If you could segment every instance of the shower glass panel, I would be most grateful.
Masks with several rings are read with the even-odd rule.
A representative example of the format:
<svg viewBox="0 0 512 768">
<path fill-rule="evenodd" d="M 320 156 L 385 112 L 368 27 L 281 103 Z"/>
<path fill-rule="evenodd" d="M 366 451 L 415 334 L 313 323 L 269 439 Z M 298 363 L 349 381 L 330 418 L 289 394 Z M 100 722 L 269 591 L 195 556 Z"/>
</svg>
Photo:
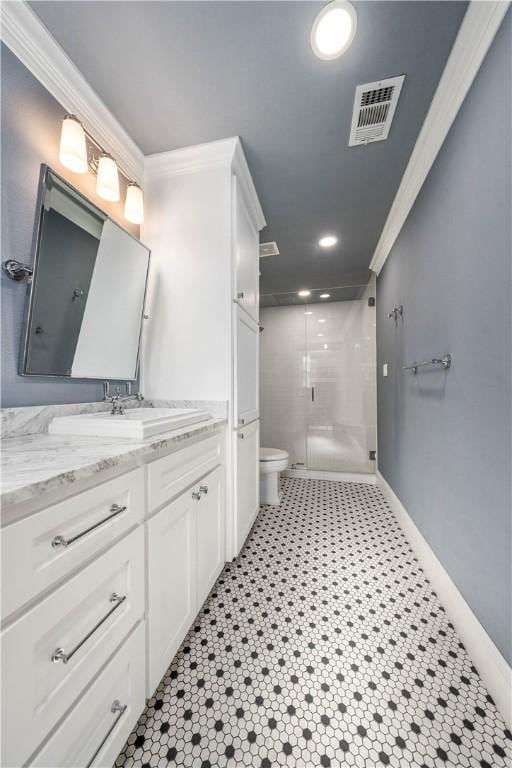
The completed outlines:
<svg viewBox="0 0 512 768">
<path fill-rule="evenodd" d="M 290 454 L 290 464 L 306 467 L 306 442 L 309 393 L 306 370 L 307 358 L 304 306 L 291 306 L 282 308 L 272 308 L 261 311 L 260 322 L 264 329 L 260 336 L 260 445 L 267 447 L 281 448 Z"/>
<path fill-rule="evenodd" d="M 369 451 L 376 449 L 375 412 L 375 312 L 365 299 L 357 301 L 336 302 L 309 306 L 306 317 L 306 344 L 308 352 L 308 384 L 310 388 L 307 422 L 307 469 L 337 472 L 375 472 L 375 462 L 369 459 Z"/>
<path fill-rule="evenodd" d="M 369 452 L 376 450 L 376 390 L 375 307 L 368 307 L 368 296 L 374 296 L 374 282 L 371 282 L 361 300 L 266 308 L 261 310 L 260 321 L 265 330 L 261 335 L 260 394 L 261 446 L 285 449 L 290 455 L 290 467 L 315 471 L 363 473 L 375 473 L 375 461 L 369 459 Z"/>
</svg>

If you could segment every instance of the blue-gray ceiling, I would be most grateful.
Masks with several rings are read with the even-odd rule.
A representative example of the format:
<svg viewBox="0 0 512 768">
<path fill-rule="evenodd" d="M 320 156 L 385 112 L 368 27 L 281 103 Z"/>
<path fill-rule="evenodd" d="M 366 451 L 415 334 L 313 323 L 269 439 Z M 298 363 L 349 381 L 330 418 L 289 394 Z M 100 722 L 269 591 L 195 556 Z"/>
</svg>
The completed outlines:
<svg viewBox="0 0 512 768">
<path fill-rule="evenodd" d="M 339 60 L 327 62 L 315 58 L 308 43 L 312 22 L 322 2 L 127 2 L 62 0 L 32 2 L 31 6 L 145 154 L 240 135 L 268 223 L 260 240 L 277 240 L 282 254 L 261 261 L 261 293 L 291 292 L 303 287 L 325 288 L 366 283 L 369 262 L 467 6 L 466 2 L 406 1 L 357 2 L 358 28 L 353 44 Z M 347 147 L 355 85 L 402 74 L 407 75 L 388 140 L 364 147 Z M 339 235 L 339 245 L 330 252 L 321 252 L 315 242 L 326 232 Z"/>
</svg>

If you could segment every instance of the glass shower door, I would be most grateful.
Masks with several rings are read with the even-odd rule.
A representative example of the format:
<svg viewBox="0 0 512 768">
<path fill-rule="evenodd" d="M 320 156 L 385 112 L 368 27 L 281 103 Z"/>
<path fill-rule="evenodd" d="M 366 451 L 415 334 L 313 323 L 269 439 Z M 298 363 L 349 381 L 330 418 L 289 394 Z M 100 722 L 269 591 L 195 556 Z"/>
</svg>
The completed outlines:
<svg viewBox="0 0 512 768">
<path fill-rule="evenodd" d="M 306 450 L 308 469 L 336 472 L 370 473 L 375 471 L 375 461 L 370 460 L 370 454 L 376 447 L 375 410 L 375 310 L 369 307 L 365 296 L 363 300 L 310 305 L 306 315 L 307 383 L 308 390 Z"/>
</svg>

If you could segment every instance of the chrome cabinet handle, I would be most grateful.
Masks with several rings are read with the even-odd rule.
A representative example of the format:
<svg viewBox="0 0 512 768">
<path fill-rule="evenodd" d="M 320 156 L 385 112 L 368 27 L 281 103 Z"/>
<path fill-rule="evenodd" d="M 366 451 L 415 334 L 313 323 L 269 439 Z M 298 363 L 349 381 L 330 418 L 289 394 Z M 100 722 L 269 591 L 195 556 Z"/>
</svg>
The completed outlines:
<svg viewBox="0 0 512 768">
<path fill-rule="evenodd" d="M 65 548 L 102 525 L 109 521 L 126 510 L 128 506 L 120 506 L 115 503 L 111 505 L 110 510 L 111 514 L 102 520 L 69 539 L 67 539 L 61 535 L 54 537 L 51 543 L 53 549 Z"/>
<path fill-rule="evenodd" d="M 245 423 L 245 419 L 243 418 L 239 418 L 238 423 L 238 424 L 243 426 Z"/>
<path fill-rule="evenodd" d="M 244 439 L 244 434 L 243 432 L 239 432 L 238 435 L 238 439 Z"/>
<path fill-rule="evenodd" d="M 193 492 L 192 494 L 192 498 L 197 501 L 199 501 L 201 498 L 201 493 L 199 492 Z"/>
<path fill-rule="evenodd" d="M 109 601 L 115 604 L 95 625 L 79 642 L 69 653 L 66 653 L 63 648 L 59 647 L 53 653 L 49 659 L 54 663 L 60 663 L 67 664 L 75 654 L 87 641 L 120 606 L 126 599 L 126 595 L 120 595 L 115 592 L 110 595 Z"/>
<path fill-rule="evenodd" d="M 92 756 L 84 768 L 90 768 L 112 732 L 127 709 L 127 705 L 122 705 L 117 699 L 113 702 L 110 710 L 111 714 L 116 714 L 117 716 Z"/>
<path fill-rule="evenodd" d="M 208 492 L 208 487 L 207 485 L 203 485 L 201 486 L 200 486 L 199 490 L 201 494 L 205 494 L 205 496 Z"/>
<path fill-rule="evenodd" d="M 237 298 L 239 299 L 243 299 L 244 297 L 244 293 L 245 292 L 241 291 L 237 293 Z"/>
</svg>

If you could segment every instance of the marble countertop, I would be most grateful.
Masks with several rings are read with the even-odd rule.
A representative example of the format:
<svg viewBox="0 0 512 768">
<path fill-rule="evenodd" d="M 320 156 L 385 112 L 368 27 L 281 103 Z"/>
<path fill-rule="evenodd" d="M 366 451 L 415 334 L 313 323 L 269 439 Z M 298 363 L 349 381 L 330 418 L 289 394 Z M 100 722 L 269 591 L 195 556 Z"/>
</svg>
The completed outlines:
<svg viewBox="0 0 512 768">
<path fill-rule="evenodd" d="M 223 418 L 214 418 L 194 425 L 188 426 L 141 441 L 128 438 L 109 438 L 51 435 L 47 433 L 32 434 L 4 439 L 2 443 L 1 460 L 0 501 L 3 507 L 26 501 L 46 492 L 58 489 L 125 463 L 136 461 L 142 463 L 152 454 L 203 433 L 211 432 L 227 421 Z"/>
</svg>

